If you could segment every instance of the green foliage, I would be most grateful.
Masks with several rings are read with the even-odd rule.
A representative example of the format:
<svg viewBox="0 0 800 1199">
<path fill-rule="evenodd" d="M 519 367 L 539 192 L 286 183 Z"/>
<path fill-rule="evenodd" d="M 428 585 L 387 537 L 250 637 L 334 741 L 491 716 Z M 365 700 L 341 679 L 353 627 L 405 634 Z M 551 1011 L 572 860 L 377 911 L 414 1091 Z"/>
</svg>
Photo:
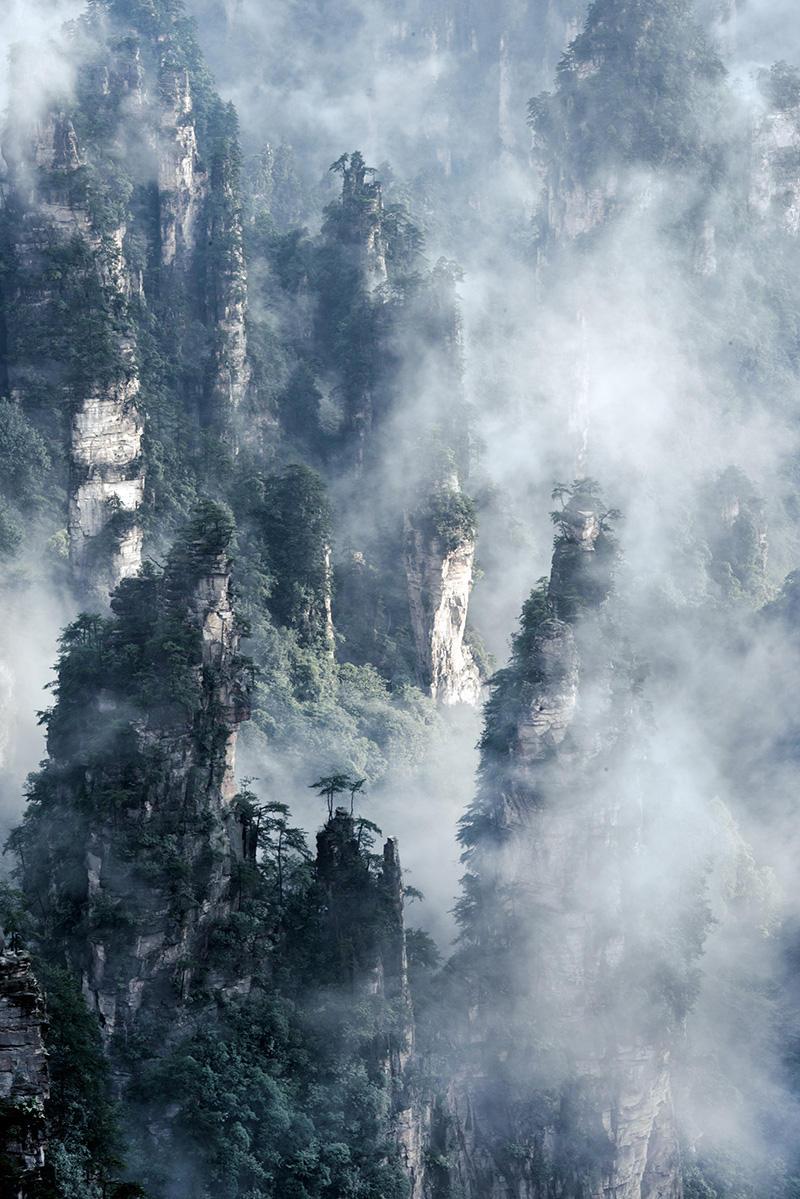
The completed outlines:
<svg viewBox="0 0 800 1199">
<path fill-rule="evenodd" d="M 384 1131 L 389 1102 L 385 1082 L 369 1069 L 370 1041 L 351 1012 L 330 997 L 300 1011 L 291 1000 L 269 992 L 238 1009 L 224 1008 L 217 1024 L 187 1039 L 163 1061 L 152 1064 L 137 1082 L 132 1096 L 141 1106 L 142 1117 L 168 1103 L 177 1110 L 172 1123 L 178 1149 L 194 1167 L 180 1177 L 187 1199 L 248 1195 L 256 1199 L 326 1199 L 333 1195 L 353 1194 L 368 1199 L 401 1199 L 409 1190 Z M 167 1180 L 151 1158 L 141 1170 L 155 1194 L 160 1194 Z"/>
<path fill-rule="evenodd" d="M 477 531 L 477 515 L 475 502 L 464 493 L 443 487 L 433 492 L 428 501 L 428 507 L 433 533 L 439 540 L 447 553 L 453 553 L 466 544 L 473 544 Z"/>
<path fill-rule="evenodd" d="M 270 476 L 265 480 L 263 504 L 259 513 L 267 557 L 275 582 L 269 598 L 270 609 L 277 622 L 298 630 L 302 639 L 326 641 L 329 636 L 327 618 L 331 589 L 329 555 L 332 532 L 330 507 L 322 480 L 309 468 L 301 464 L 290 464 L 279 476 Z"/>
<path fill-rule="evenodd" d="M 285 231 L 292 229 L 300 223 L 307 205 L 303 187 L 297 171 L 294 152 L 290 143 L 285 138 L 275 150 L 268 142 L 259 153 L 251 156 L 245 164 L 252 205 L 257 217 L 260 211 L 268 212 L 278 230 Z"/>
<path fill-rule="evenodd" d="M 366 780 L 365 778 L 355 779 L 346 773 L 335 773 L 321 778 L 308 786 L 326 798 L 328 807 L 328 817 L 332 820 L 336 796 L 345 792 L 350 792 L 350 814 L 352 815 L 355 794 L 361 790 Z"/>
<path fill-rule="evenodd" d="M 756 78 L 760 91 L 771 107 L 780 111 L 785 111 L 796 107 L 800 101 L 800 70 L 782 60 L 773 64 L 768 70 L 762 69 L 757 72 Z"/>
<path fill-rule="evenodd" d="M 40 1199 L 115 1199 L 132 1199 L 147 1194 L 138 1183 L 120 1181 L 122 1144 L 118 1108 L 109 1101 L 107 1093 L 108 1064 L 101 1047 L 97 1017 L 89 1012 L 76 980 L 69 972 L 38 958 L 34 962 L 36 975 L 44 994 L 49 1025 L 47 1044 L 49 1057 L 50 1097 L 46 1105 L 48 1149 Z"/>
<path fill-rule="evenodd" d="M 709 548 L 711 557 L 707 567 L 710 578 L 719 588 L 724 598 L 729 602 L 748 597 L 758 601 L 765 597 L 766 530 L 764 512 L 765 503 L 747 476 L 738 468 L 730 466 L 712 482 L 700 489 L 696 524 L 698 535 Z"/>
<path fill-rule="evenodd" d="M 620 513 L 615 509 L 606 509 L 599 484 L 593 478 L 576 479 L 571 486 L 556 484 L 551 497 L 560 500 L 562 506 L 550 514 L 557 531 L 554 541 L 553 565 L 548 595 L 555 615 L 560 619 L 572 622 L 603 604 L 613 589 L 613 574 L 619 556 L 617 540 L 613 536 L 610 522 L 619 519 Z"/>
<path fill-rule="evenodd" d="M 51 459 L 44 440 L 27 418 L 19 406 L 5 399 L 0 399 L 0 477 L 7 498 L 24 510 L 41 505 L 44 501 L 42 486 L 51 465 Z"/>
<path fill-rule="evenodd" d="M 621 5 L 617 0 L 597 0 L 590 6 L 583 32 L 571 43 L 559 67 L 557 90 L 552 95 L 542 94 L 530 102 L 529 115 L 537 139 L 582 179 L 590 178 L 600 167 L 627 164 L 719 170 L 719 149 L 708 136 L 710 114 L 718 112 L 723 101 L 724 68 L 693 20 L 689 0 L 635 0 Z"/>
</svg>

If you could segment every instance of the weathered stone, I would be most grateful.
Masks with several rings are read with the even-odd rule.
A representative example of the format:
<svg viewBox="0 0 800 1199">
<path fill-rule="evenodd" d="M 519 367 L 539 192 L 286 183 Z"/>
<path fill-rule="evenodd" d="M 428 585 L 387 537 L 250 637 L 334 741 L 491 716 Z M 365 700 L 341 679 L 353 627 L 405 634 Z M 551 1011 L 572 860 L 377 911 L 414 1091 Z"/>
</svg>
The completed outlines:
<svg viewBox="0 0 800 1199">
<path fill-rule="evenodd" d="M 19 1131 L 0 1144 L 0 1150 L 9 1160 L 19 1175 L 18 1188 L 11 1199 L 27 1195 L 40 1176 L 46 1150 L 44 1104 L 49 1096 L 47 1055 L 44 1044 L 47 1026 L 44 1004 L 26 953 L 0 953 L 0 1107 L 4 1118 L 11 1118 Z"/>
<path fill-rule="evenodd" d="M 515 724 L 505 757 L 491 762 L 481 787 L 491 818 L 491 833 L 470 863 L 485 894 L 476 935 L 478 952 L 496 963 L 493 975 L 476 978 L 469 1019 L 470 1063 L 451 1083 L 430 1114 L 431 1145 L 425 1184 L 433 1190 L 447 1177 L 451 1191 L 477 1199 L 540 1199 L 551 1194 L 588 1199 L 680 1199 L 683 1187 L 670 1092 L 670 1034 L 631 985 L 633 937 L 629 852 L 644 854 L 643 805 L 639 787 L 639 751 L 630 736 L 631 702 L 617 682 L 615 638 L 603 630 L 603 605 L 609 594 L 611 570 L 585 572 L 596 556 L 605 519 L 584 495 L 562 511 L 549 591 L 550 610 L 583 582 L 592 603 L 571 609 L 569 619 L 546 618 L 533 625 L 517 669 L 521 679 L 506 701 L 515 705 Z M 584 1135 L 591 1141 L 592 1170 L 575 1183 L 577 1144 Z"/>
<path fill-rule="evenodd" d="M 418 510 L 406 514 L 403 553 L 407 579 L 411 617 L 415 641 L 417 674 L 420 685 L 434 700 L 447 706 L 462 702 L 475 705 L 480 695 L 480 677 L 469 648 L 464 642 L 469 598 L 473 583 L 474 539 L 464 539 L 454 550 L 448 550 L 428 526 L 424 503 Z"/>
</svg>

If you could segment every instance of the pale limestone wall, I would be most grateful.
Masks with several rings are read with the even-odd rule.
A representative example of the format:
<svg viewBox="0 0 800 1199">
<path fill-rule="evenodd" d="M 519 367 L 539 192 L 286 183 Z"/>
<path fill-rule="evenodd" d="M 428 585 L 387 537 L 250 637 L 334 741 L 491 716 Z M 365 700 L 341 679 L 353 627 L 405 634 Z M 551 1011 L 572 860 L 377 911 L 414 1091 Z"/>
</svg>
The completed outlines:
<svg viewBox="0 0 800 1199">
<path fill-rule="evenodd" d="M 467 541 L 453 551 L 447 552 L 436 537 L 431 538 L 422 525 L 422 517 L 418 514 L 405 514 L 404 555 L 419 682 L 432 699 L 447 706 L 459 703 L 477 704 L 480 692 L 480 678 L 469 648 L 463 643 L 472 583 L 475 541 Z"/>
</svg>

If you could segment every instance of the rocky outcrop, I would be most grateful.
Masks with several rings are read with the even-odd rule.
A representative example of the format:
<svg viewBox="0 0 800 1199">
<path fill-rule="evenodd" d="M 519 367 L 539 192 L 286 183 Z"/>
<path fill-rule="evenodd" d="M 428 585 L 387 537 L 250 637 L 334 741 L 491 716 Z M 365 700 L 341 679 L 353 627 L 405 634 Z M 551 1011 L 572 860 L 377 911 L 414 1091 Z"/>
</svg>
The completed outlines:
<svg viewBox="0 0 800 1199">
<path fill-rule="evenodd" d="M 188 328 L 204 327 L 209 350 L 201 363 L 193 361 L 192 394 L 185 396 L 203 423 L 227 430 L 251 382 L 245 331 L 246 279 L 240 211 L 232 164 L 235 154 L 221 138 L 205 164 L 199 151 L 189 76 L 185 67 L 170 66 L 172 50 L 155 46 L 159 69 L 148 67 L 134 37 L 103 41 L 108 31 L 95 28 L 97 65 L 82 80 L 102 134 L 81 146 L 69 112 L 56 105 L 39 116 L 12 110 L 2 138 L 9 184 L 5 200 L 15 260 L 4 281 L 9 346 L 8 381 L 12 396 L 23 406 L 36 408 L 45 389 L 65 416 L 64 439 L 69 455 L 68 522 L 71 564 L 77 582 L 104 601 L 117 582 L 139 570 L 142 548 L 140 510 L 145 495 L 142 442 L 146 422 L 141 401 L 137 339 L 142 315 L 154 300 L 166 310 L 165 335 L 174 339 L 165 352 L 177 354 Z M 127 191 L 119 186 L 116 163 L 125 162 Z M 187 361 L 197 353 L 181 345 Z M 132 187 L 136 203 L 125 204 Z"/>
<path fill-rule="evenodd" d="M 360 152 L 356 152 L 340 160 L 343 179 L 342 202 L 342 229 L 344 241 L 357 249 L 362 276 L 367 291 L 371 293 L 387 281 L 386 252 L 386 242 L 382 227 L 383 215 L 382 191 L 380 183 L 373 180 L 367 181 L 367 175 L 375 173 L 373 169 L 367 167 Z"/>
<path fill-rule="evenodd" d="M 43 1000 L 26 954 L 0 951 L 0 1174 L 8 1199 L 25 1199 L 40 1178 L 46 1148 L 44 1106 L 49 1094 L 47 1055 L 44 1045 L 47 1023 Z"/>
<path fill-rule="evenodd" d="M 491 971 L 474 975 L 468 1020 L 470 1055 L 432 1114 L 429 1177 L 438 1176 L 444 1193 L 460 1193 L 479 1199 L 541 1199 L 546 1194 L 633 1199 L 680 1199 L 683 1187 L 668 1076 L 671 1040 L 668 1002 L 642 974 L 640 910 L 648 904 L 636 880 L 640 870 L 657 872 L 656 848 L 648 845 L 640 780 L 644 750 L 630 734 L 637 721 L 635 684 L 620 677 L 625 650 L 606 614 L 612 574 L 607 516 L 588 493 L 575 492 L 560 513 L 550 586 L 530 598 L 512 661 L 489 708 L 476 821 L 467 831 L 469 934 L 481 959 L 493 962 Z"/>
<path fill-rule="evenodd" d="M 158 84 L 159 103 L 157 127 L 161 286 L 165 298 L 195 281 L 205 293 L 204 319 L 212 332 L 214 347 L 212 368 L 206 383 L 206 405 L 219 403 L 226 414 L 236 409 L 245 397 L 250 379 L 245 323 L 247 287 L 240 211 L 231 178 L 230 152 L 224 145 L 213 153 L 208 167 L 199 155 L 189 75 L 185 68 L 165 64 L 161 69 Z M 210 250 L 214 255 L 213 269 L 205 271 L 198 260 Z"/>
<path fill-rule="evenodd" d="M 317 836 L 317 878 L 325 894 L 331 943 L 340 956 L 340 968 L 356 994 L 379 995 L 391 1005 L 393 1012 L 392 1027 L 376 1039 L 375 1054 L 386 1077 L 390 1080 L 391 1108 L 389 1116 L 391 1133 L 415 1196 L 421 1196 L 425 1167 L 427 1108 L 420 1098 L 412 1076 L 415 1063 L 413 1012 L 408 982 L 405 934 L 403 881 L 397 839 L 389 837 L 384 844 L 379 878 L 371 879 L 364 858 L 358 821 L 340 807 Z"/>
<path fill-rule="evenodd" d="M 419 685 L 437 702 L 447 705 L 461 703 L 476 704 L 480 691 L 480 677 L 465 638 L 469 596 L 472 588 L 475 546 L 474 531 L 464 530 L 451 539 L 437 531 L 429 506 L 424 504 L 414 511 L 406 514 L 403 551 L 416 653 L 416 666 Z"/>
<path fill-rule="evenodd" d="M 131 790 L 112 823 L 101 822 L 92 826 L 84 855 L 88 904 L 127 910 L 131 922 L 126 932 L 115 926 L 89 933 L 89 960 L 74 961 L 89 1007 L 98 1012 L 104 1040 L 131 1034 L 139 1022 L 186 999 L 213 926 L 231 909 L 230 880 L 234 862 L 243 856 L 242 833 L 231 804 L 235 794 L 235 749 L 238 724 L 249 715 L 237 665 L 240 632 L 230 597 L 230 562 L 223 550 L 207 558 L 187 598 L 175 582 L 176 567 L 163 578 L 166 603 L 174 586 L 186 614 L 182 623 L 187 633 L 199 633 L 199 651 L 192 669 L 198 707 L 187 719 L 160 709 L 131 718 L 138 756 L 161 764 L 157 773 Z M 155 873 L 148 887 L 126 859 L 125 842 L 135 843 L 143 837 L 152 854 L 175 853 L 174 867 L 185 879 L 176 891 L 167 874 Z M 124 720 L 125 704 L 110 696 L 103 701 L 107 719 L 117 709 Z M 239 994 L 248 980 L 226 980 Z M 121 785 L 111 774 L 106 785 Z"/>
<path fill-rule="evenodd" d="M 71 121 L 66 114 L 55 109 L 30 127 L 23 114 L 12 113 L 2 148 L 12 180 L 16 262 L 5 310 L 12 314 L 11 343 L 16 349 L 8 368 L 11 394 L 23 406 L 46 385 L 72 413 L 68 435 L 70 472 L 69 507 L 70 560 L 76 578 L 104 599 L 120 579 L 135 573 L 141 563 L 141 530 L 135 515 L 143 499 L 142 420 L 138 407 L 139 384 L 135 342 L 122 314 L 136 284 L 127 271 L 121 251 L 126 226 L 99 231 L 82 178 L 88 167 Z"/>
<path fill-rule="evenodd" d="M 111 393 L 87 398 L 73 417 L 71 431 L 71 481 L 68 516 L 71 564 L 77 577 L 92 582 L 105 597 L 121 579 L 134 575 L 141 565 L 142 531 L 134 516 L 143 502 L 145 481 L 141 463 L 143 424 L 137 405 L 138 378 L 134 375 L 129 381 L 111 389 Z M 112 544 L 105 546 L 101 539 L 105 531 Z"/>
<path fill-rule="evenodd" d="M 188 76 L 185 68 L 164 66 L 161 71 L 159 81 L 158 171 L 161 265 L 162 270 L 184 273 L 189 269 L 202 232 L 208 191 L 207 172 L 200 162 L 195 127 L 192 115 L 193 108 Z"/>
</svg>

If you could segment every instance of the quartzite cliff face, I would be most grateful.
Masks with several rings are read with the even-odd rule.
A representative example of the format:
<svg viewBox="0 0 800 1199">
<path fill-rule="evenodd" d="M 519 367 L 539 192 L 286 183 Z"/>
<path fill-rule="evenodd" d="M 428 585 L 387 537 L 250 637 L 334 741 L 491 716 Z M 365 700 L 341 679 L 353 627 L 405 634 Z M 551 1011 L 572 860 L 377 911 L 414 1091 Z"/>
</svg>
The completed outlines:
<svg viewBox="0 0 800 1199">
<path fill-rule="evenodd" d="M 623 679 L 621 646 L 607 622 L 613 552 L 601 513 L 587 498 L 578 496 L 563 509 L 549 590 L 532 596 L 515 649 L 515 661 L 489 703 L 481 793 L 467 834 L 469 932 L 481 961 L 492 960 L 494 969 L 475 973 L 470 1019 L 471 1063 L 454 1079 L 432 1127 L 453 1188 L 482 1199 L 509 1195 L 538 1199 L 556 1185 L 564 1196 L 612 1194 L 630 1199 L 677 1199 L 682 1193 L 680 1163 L 670 1095 L 668 1019 L 657 1031 L 631 983 L 639 930 L 629 916 L 641 899 L 629 877 L 634 859 L 647 853 L 640 782 L 642 747 L 629 737 L 637 708 L 631 679 Z M 585 1177 L 580 1177 L 583 1138 L 592 1147 Z"/>
<path fill-rule="evenodd" d="M 143 421 L 137 404 L 140 386 L 133 329 L 125 313 L 135 285 L 123 257 L 126 223 L 92 212 L 90 165 L 68 114 L 54 107 L 31 124 L 29 114 L 12 111 L 2 143 L 10 184 L 6 205 L 13 241 L 13 267 L 6 278 L 5 306 L 9 323 L 9 381 L 12 398 L 25 409 L 38 404 L 43 388 L 55 396 L 69 423 L 68 525 L 71 563 L 77 579 L 105 594 L 122 577 L 136 572 L 141 561 L 141 532 L 135 514 L 143 499 L 142 441 Z M 107 547 L 97 540 L 115 517 L 119 528 Z M 130 519 L 120 520 L 119 512 L 131 513 Z"/>
<path fill-rule="evenodd" d="M 231 180 L 231 147 L 221 138 L 206 162 L 200 157 L 188 71 L 171 65 L 170 48 L 161 38 L 150 45 L 132 30 L 100 25 L 96 26 L 92 62 L 78 71 L 78 105 L 53 99 L 38 117 L 12 108 L 2 141 L 9 187 L 4 201 L 12 254 L 4 284 L 9 347 L 8 376 L 11 395 L 25 410 L 35 413 L 45 391 L 57 400 L 69 428 L 68 524 L 71 562 L 76 581 L 105 600 L 118 581 L 135 574 L 142 561 L 141 509 L 145 495 L 144 444 L 149 399 L 142 391 L 140 332 L 161 311 L 161 336 L 191 359 L 194 376 L 182 399 L 199 422 L 224 431 L 247 393 L 250 377 L 245 331 L 246 283 L 240 210 Z M 201 326 L 205 335 L 201 357 L 184 343 Z"/>
<path fill-rule="evenodd" d="M 462 702 L 475 705 L 481 691 L 479 673 L 465 639 L 469 597 L 472 588 L 475 547 L 474 533 L 459 535 L 450 544 L 433 526 L 429 505 L 424 503 L 406 515 L 403 550 L 416 652 L 417 675 L 420 686 L 437 702 L 447 705 Z"/>
</svg>

